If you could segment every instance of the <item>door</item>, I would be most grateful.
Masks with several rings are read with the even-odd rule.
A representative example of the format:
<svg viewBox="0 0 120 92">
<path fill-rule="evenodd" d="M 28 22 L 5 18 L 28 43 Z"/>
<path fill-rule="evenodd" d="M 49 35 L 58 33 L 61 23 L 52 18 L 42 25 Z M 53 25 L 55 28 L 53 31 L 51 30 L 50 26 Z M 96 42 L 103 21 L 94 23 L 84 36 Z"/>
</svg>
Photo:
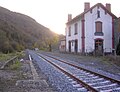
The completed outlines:
<svg viewBox="0 0 120 92">
<path fill-rule="evenodd" d="M 95 42 L 95 51 L 98 53 L 103 53 L 103 40 L 101 39 L 96 39 Z"/>
<path fill-rule="evenodd" d="M 74 49 L 76 54 L 78 51 L 78 40 L 75 40 L 75 44 Z"/>
<path fill-rule="evenodd" d="M 69 46 L 69 52 L 71 52 L 71 41 L 68 42 Z"/>
</svg>

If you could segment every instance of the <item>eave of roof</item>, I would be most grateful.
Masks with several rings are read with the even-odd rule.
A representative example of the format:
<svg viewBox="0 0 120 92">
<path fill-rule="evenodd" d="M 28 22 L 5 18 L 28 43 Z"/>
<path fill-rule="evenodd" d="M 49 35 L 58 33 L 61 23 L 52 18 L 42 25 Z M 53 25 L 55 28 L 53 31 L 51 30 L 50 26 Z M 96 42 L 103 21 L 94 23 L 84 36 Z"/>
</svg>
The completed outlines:
<svg viewBox="0 0 120 92">
<path fill-rule="evenodd" d="M 66 41 L 66 39 L 62 39 L 59 41 Z"/>
<path fill-rule="evenodd" d="M 106 12 L 114 18 L 117 18 L 115 15 L 108 10 L 106 8 L 103 4 L 99 3 L 97 3 L 97 4 L 93 6 L 88 10 L 80 14 L 75 17 L 70 21 L 69 21 L 66 23 L 67 25 L 75 21 L 80 18 L 86 13 L 93 9 L 94 8 L 98 6 L 103 8 Z"/>
</svg>

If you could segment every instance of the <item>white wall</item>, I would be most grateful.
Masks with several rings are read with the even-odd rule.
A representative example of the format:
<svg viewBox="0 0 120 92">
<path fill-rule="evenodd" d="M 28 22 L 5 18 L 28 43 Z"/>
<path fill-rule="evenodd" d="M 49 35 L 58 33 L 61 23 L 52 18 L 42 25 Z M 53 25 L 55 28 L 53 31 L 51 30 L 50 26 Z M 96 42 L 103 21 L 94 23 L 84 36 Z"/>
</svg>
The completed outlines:
<svg viewBox="0 0 120 92">
<path fill-rule="evenodd" d="M 112 18 L 109 14 L 105 14 L 105 11 L 100 7 L 99 7 L 100 14 L 100 18 L 97 18 L 97 9 L 98 9 L 96 6 L 92 11 L 92 13 L 89 12 L 85 14 L 85 50 L 87 49 L 88 52 L 92 50 L 92 48 L 93 50 L 95 46 L 94 41 L 96 38 L 100 38 L 104 40 L 103 47 L 104 50 L 106 47 L 106 52 L 111 52 L 112 44 Z M 101 21 L 102 23 L 102 30 L 104 35 L 102 36 L 96 36 L 94 35 L 95 31 L 95 22 L 97 21 Z"/>
<path fill-rule="evenodd" d="M 112 18 L 109 14 L 105 14 L 105 11 L 100 7 L 99 7 L 100 14 L 100 18 L 97 18 L 97 9 L 98 9 L 96 6 L 93 10 L 92 8 L 92 13 L 90 13 L 90 11 L 86 13 L 84 17 L 85 19 L 85 52 L 90 52 L 94 50 L 95 48 L 95 39 L 100 38 L 104 40 L 103 43 L 103 49 L 105 49 L 105 52 L 111 52 L 112 46 Z M 71 24 L 70 27 L 71 25 L 71 36 L 68 36 L 69 25 L 68 27 L 67 25 L 66 32 L 66 51 L 70 50 L 69 49 L 69 48 L 68 44 L 69 40 L 73 40 L 78 39 L 78 52 L 81 52 L 82 48 L 81 35 L 82 34 L 81 19 L 78 20 L 80 21 L 75 21 L 77 22 Z M 95 22 L 97 21 L 101 21 L 102 23 L 102 30 L 104 35 L 102 36 L 95 36 L 94 34 L 96 30 L 95 26 Z M 76 35 L 74 35 L 74 24 L 77 23 L 78 23 L 78 34 Z M 74 45 L 75 44 L 71 45 L 71 51 L 74 52 Z"/>
<path fill-rule="evenodd" d="M 66 31 L 66 51 L 69 51 L 69 47 L 68 44 L 69 46 L 68 42 L 72 40 L 76 40 L 77 38 L 78 42 L 78 52 L 80 52 L 81 48 L 81 21 L 80 20 L 70 25 L 71 27 L 71 36 L 68 36 L 69 28 L 69 26 L 67 26 Z M 75 23 L 78 23 L 78 34 L 75 35 L 74 32 L 75 32 L 74 27 Z M 74 44 L 75 46 L 74 41 L 72 46 L 71 44 L 71 52 L 74 52 Z"/>
</svg>

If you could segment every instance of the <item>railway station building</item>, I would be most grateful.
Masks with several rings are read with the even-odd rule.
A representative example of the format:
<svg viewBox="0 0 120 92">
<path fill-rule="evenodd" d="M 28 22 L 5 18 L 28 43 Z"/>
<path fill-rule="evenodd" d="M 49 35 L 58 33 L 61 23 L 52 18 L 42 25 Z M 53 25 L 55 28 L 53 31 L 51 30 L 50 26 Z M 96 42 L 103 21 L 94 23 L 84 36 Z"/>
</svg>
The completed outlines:
<svg viewBox="0 0 120 92">
<path fill-rule="evenodd" d="M 99 3 L 91 7 L 89 2 L 85 2 L 87 3 L 84 3 L 84 12 L 80 14 L 73 18 L 72 19 L 72 14 L 68 14 L 68 20 L 66 24 L 66 52 L 84 53 L 98 52 L 101 53 L 113 53 L 111 52 L 115 49 L 114 40 L 114 21 L 117 17 L 111 12 L 111 4 L 108 4 L 108 3 L 104 6 L 103 4 Z"/>
</svg>

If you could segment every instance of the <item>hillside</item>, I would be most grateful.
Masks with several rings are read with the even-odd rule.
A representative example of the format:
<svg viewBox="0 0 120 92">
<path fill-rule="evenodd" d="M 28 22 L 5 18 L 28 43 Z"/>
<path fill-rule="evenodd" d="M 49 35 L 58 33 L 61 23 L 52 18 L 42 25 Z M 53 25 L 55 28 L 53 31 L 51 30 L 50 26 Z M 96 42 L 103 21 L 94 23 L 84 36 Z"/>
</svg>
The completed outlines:
<svg viewBox="0 0 120 92">
<path fill-rule="evenodd" d="M 11 11 L 2 7 L 0 7 L 0 52 L 5 52 L 3 53 L 11 52 L 15 50 L 19 50 L 17 51 L 28 48 L 40 47 L 42 48 L 43 46 L 44 43 L 45 45 L 45 40 L 48 39 L 54 38 L 53 37 L 58 34 L 56 34 L 53 32 L 49 30 L 49 29 L 38 23 L 33 19 L 30 17 L 29 16 L 14 12 Z"/>
</svg>

